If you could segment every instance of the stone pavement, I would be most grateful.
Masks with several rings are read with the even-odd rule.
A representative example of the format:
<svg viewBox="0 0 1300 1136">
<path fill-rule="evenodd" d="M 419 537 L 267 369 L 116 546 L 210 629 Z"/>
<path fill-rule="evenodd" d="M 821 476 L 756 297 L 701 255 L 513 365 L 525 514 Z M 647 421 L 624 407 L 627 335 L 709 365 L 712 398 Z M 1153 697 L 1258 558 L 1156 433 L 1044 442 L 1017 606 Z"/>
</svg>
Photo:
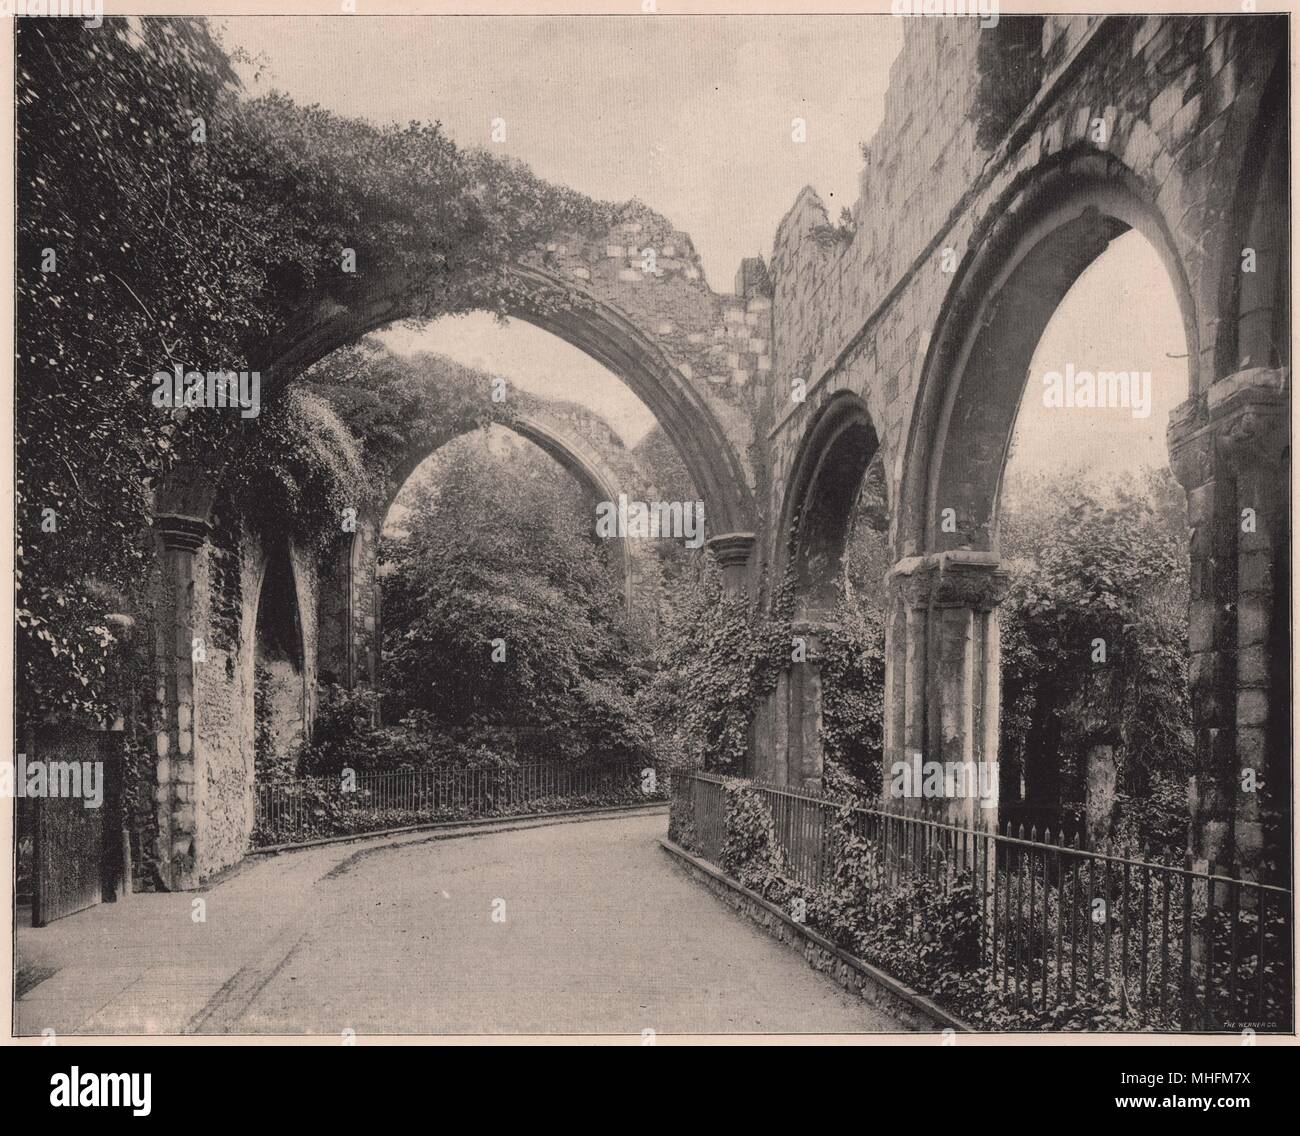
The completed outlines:
<svg viewBox="0 0 1300 1136">
<path fill-rule="evenodd" d="M 54 970 L 18 1001 L 18 1029 L 21 1034 L 206 1033 L 489 1033 L 608 1033 L 855 1032 L 899 1030 L 901 1025 L 809 969 L 798 954 L 767 937 L 672 865 L 656 846 L 665 829 L 664 810 L 566 823 L 527 822 L 435 840 L 429 832 L 316 848 L 255 861 L 201 893 L 146 894 L 95 908 L 40 929 L 19 928 L 18 956 L 23 970 Z M 205 923 L 192 918 L 196 899 L 206 902 Z"/>
</svg>

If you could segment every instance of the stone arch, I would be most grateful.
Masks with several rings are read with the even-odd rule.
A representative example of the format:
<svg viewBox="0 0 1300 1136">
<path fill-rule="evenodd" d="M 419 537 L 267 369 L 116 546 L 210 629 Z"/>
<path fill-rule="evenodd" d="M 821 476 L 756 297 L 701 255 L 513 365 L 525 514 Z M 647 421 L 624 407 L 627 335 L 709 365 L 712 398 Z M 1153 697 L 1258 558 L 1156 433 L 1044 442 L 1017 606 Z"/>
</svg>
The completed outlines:
<svg viewBox="0 0 1300 1136">
<path fill-rule="evenodd" d="M 1136 229 L 1156 248 L 1178 299 L 1188 349 L 1190 389 L 1200 389 L 1198 320 L 1190 284 L 1169 227 L 1146 183 L 1116 157 L 1081 146 L 1052 158 L 1021 177 L 981 223 L 941 309 L 938 328 L 927 354 L 905 451 L 895 541 L 902 554 L 891 573 L 891 602 L 887 623 L 886 766 L 914 759 L 982 763 L 997 761 L 999 751 L 1000 643 L 997 610 L 1010 582 L 999 561 L 997 521 L 1003 473 L 1033 354 L 1050 318 L 1084 270 L 1122 233 Z M 949 801 L 950 812 L 963 823 L 986 823 L 990 815 L 972 800 Z"/>
<path fill-rule="evenodd" d="M 298 585 L 289 549 L 285 546 L 266 551 L 255 591 L 254 632 L 251 643 L 256 667 L 262 671 L 261 706 L 255 706 L 255 722 L 261 726 L 268 757 L 283 758 L 310 735 L 309 669 Z"/>
<path fill-rule="evenodd" d="M 835 602 L 837 582 L 850 531 L 854 506 L 862 480 L 881 447 L 866 403 L 856 395 L 843 390 L 832 397 L 806 430 L 785 495 L 779 528 L 776 566 L 779 582 L 789 572 L 795 593 L 797 616 L 811 620 L 826 614 Z"/>
<path fill-rule="evenodd" d="M 375 472 L 389 488 L 377 505 L 358 516 L 356 531 L 347 535 L 325 559 L 320 599 L 323 633 L 319 642 L 319 672 L 346 686 L 377 685 L 382 627 L 378 580 L 378 539 L 384 520 L 405 483 L 425 460 L 459 434 L 415 440 L 387 469 Z M 496 424 L 535 444 L 571 475 L 595 501 L 618 501 L 621 492 L 636 500 L 645 480 L 631 457 L 620 445 L 603 444 L 600 438 L 585 441 L 580 428 L 584 422 L 609 434 L 608 442 L 616 441 L 604 420 L 579 408 L 518 394 L 514 413 Z M 624 608 L 636 619 L 645 616 L 658 581 L 658 566 L 648 540 L 620 538 L 617 562 Z"/>
<path fill-rule="evenodd" d="M 617 471 L 611 462 L 547 414 L 540 404 L 533 409 L 516 414 L 500 425 L 535 445 L 555 461 L 579 483 L 594 501 L 618 501 L 620 491 L 632 495 L 636 487 L 629 483 L 628 471 Z M 438 444 L 413 447 L 392 470 L 390 477 L 391 490 L 376 512 L 380 525 L 406 482 L 419 466 L 451 438 L 439 440 Z M 619 563 L 624 604 L 630 610 L 635 602 L 636 566 L 632 540 L 620 539 Z"/>
<path fill-rule="evenodd" d="M 1181 308 L 1189 360 L 1189 389 L 1201 390 L 1199 328 L 1191 286 L 1168 225 L 1142 181 L 1114 156 L 1087 149 L 1073 151 L 1041 165 L 1021 180 L 992 211 L 978 231 L 941 310 L 937 333 L 928 351 L 906 449 L 898 512 L 897 545 L 904 556 L 964 550 L 995 554 L 997 509 L 1002 473 L 1032 354 L 1051 316 L 1084 270 L 1121 234 L 1134 228 L 1152 244 L 1164 264 Z M 943 531 L 943 509 L 954 510 L 955 531 Z"/>
<path fill-rule="evenodd" d="M 536 267 L 521 265 L 512 269 L 501 299 L 501 313 L 526 321 L 578 347 L 621 379 L 647 405 L 678 450 L 706 504 L 706 521 L 713 537 L 743 532 L 751 535 L 757 521 L 748 474 L 713 407 L 694 385 L 691 365 L 672 363 L 660 342 L 611 303 Z M 314 362 L 370 332 L 420 314 L 410 291 L 388 281 L 376 285 L 372 297 L 356 308 L 329 307 L 304 315 L 273 349 L 273 363 L 262 370 L 264 389 L 271 398 Z"/>
<path fill-rule="evenodd" d="M 774 582 L 793 588 L 793 637 L 790 665 L 777 676 L 776 687 L 757 708 L 752 761 L 755 776 L 778 783 L 818 788 L 823 778 L 822 713 L 822 654 L 826 635 L 834 628 L 843 564 L 858 495 L 868 469 L 881 450 L 875 427 L 864 400 L 843 390 L 827 400 L 804 433 L 785 492 L 775 545 Z"/>
</svg>

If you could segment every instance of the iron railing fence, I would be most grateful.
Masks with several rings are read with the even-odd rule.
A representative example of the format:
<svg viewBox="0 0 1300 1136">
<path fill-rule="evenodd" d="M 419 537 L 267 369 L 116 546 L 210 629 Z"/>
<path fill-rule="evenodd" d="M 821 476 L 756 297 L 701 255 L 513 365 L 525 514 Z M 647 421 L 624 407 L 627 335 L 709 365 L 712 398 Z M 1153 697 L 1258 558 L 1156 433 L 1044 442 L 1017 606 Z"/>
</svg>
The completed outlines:
<svg viewBox="0 0 1300 1136">
<path fill-rule="evenodd" d="M 1289 889 L 1237 878 L 1226 865 L 1161 864 L 1082 846 L 1080 840 L 1054 842 L 1050 833 L 993 830 L 951 823 L 932 805 L 921 813 L 857 807 L 812 793 L 745 781 L 768 807 L 783 876 L 811 890 L 853 886 L 857 903 L 910 902 L 916 906 L 902 923 L 904 936 L 919 949 L 934 942 L 936 927 L 962 926 L 969 968 L 986 967 L 985 981 L 1010 997 L 1012 1005 L 1047 1012 L 1064 1007 L 1107 1007 L 1136 1028 L 1289 1030 L 1292 1018 L 1292 896 Z M 699 772 L 691 774 L 690 798 L 697 852 L 721 867 L 726 835 L 728 782 Z"/>
<path fill-rule="evenodd" d="M 426 821 L 525 814 L 596 805 L 663 799 L 668 791 L 667 776 L 645 762 L 590 763 L 579 765 L 539 762 L 506 767 L 448 767 L 392 772 L 360 772 L 347 782 L 340 776 L 306 778 L 257 784 L 253 844 L 259 847 Z"/>
</svg>

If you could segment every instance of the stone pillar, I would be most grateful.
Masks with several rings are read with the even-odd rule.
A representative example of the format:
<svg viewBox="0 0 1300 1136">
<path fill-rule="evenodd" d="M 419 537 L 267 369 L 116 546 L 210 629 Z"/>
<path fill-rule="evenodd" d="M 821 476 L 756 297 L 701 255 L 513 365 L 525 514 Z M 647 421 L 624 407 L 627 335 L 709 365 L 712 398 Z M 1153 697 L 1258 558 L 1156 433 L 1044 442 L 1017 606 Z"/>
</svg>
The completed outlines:
<svg viewBox="0 0 1300 1136">
<path fill-rule="evenodd" d="M 996 823 L 997 767 L 984 764 L 997 762 L 1000 700 L 1000 657 L 996 609 L 1007 591 L 1008 577 L 993 554 L 960 550 L 909 558 L 898 563 L 890 573 L 891 613 L 887 624 L 886 673 L 886 731 L 884 783 L 887 802 L 895 763 L 934 762 L 958 762 L 977 775 L 982 765 L 992 790 L 987 808 L 969 796 L 949 800 L 945 812 L 956 823 L 983 826 Z M 904 800 L 903 807 L 917 807 L 917 800 Z"/>
<path fill-rule="evenodd" d="M 1115 746 L 1109 742 L 1097 741 L 1088 747 L 1085 763 L 1085 825 L 1089 848 L 1100 848 L 1112 835 L 1112 824 L 1117 794 L 1118 770 L 1115 754 Z"/>
<path fill-rule="evenodd" d="M 724 590 L 728 595 L 739 596 L 749 594 L 751 586 L 752 553 L 756 540 L 753 532 L 739 533 L 720 534 L 706 541 L 706 546 L 713 554 L 721 570 Z"/>
<path fill-rule="evenodd" d="M 790 674 L 786 668 L 777 674 L 774 688 L 761 697 L 756 709 L 751 737 L 751 757 L 749 772 L 755 779 L 778 785 L 790 784 L 788 769 Z"/>
<path fill-rule="evenodd" d="M 778 785 L 787 785 L 791 783 L 790 755 L 791 751 L 790 730 L 790 676 L 788 670 L 782 670 L 777 677 L 777 687 L 772 697 L 772 748 L 769 766 L 771 780 Z"/>
<path fill-rule="evenodd" d="M 196 750 L 195 692 L 195 555 L 208 536 L 209 526 L 205 519 L 172 513 L 155 518 L 163 546 L 163 597 L 157 621 L 158 671 L 156 749 L 157 758 L 155 798 L 158 824 L 158 859 L 161 884 L 171 891 L 198 888 L 198 801 L 201 771 Z"/>
<path fill-rule="evenodd" d="M 1289 648 L 1285 569 L 1289 538 L 1288 459 L 1289 374 L 1256 367 L 1216 381 L 1203 400 L 1190 400 L 1170 419 L 1169 442 L 1174 473 L 1187 491 L 1191 526 L 1190 676 L 1197 768 L 1191 791 L 1191 847 L 1197 864 L 1232 865 L 1247 878 L 1258 878 L 1264 846 L 1263 829 L 1268 810 L 1289 816 Z"/>
<path fill-rule="evenodd" d="M 803 621 L 792 625 L 793 635 L 804 641 L 804 656 L 802 661 L 791 663 L 785 686 L 788 698 L 786 718 L 789 741 L 786 756 L 786 783 L 793 787 L 821 789 L 823 776 L 821 664 L 823 660 L 823 637 L 827 629 L 825 624 Z"/>
</svg>

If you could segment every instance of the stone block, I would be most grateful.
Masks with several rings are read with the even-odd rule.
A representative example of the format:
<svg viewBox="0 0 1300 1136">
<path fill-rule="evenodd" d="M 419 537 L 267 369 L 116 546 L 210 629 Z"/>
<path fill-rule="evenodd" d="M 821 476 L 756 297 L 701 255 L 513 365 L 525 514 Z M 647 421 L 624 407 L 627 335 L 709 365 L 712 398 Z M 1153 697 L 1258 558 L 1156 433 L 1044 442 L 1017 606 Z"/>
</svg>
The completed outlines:
<svg viewBox="0 0 1300 1136">
<path fill-rule="evenodd" d="M 1267 763 L 1267 735 L 1265 729 L 1258 727 L 1238 728 L 1236 742 L 1239 768 L 1246 769 L 1265 770 Z"/>
<path fill-rule="evenodd" d="M 1182 89 L 1176 86 L 1163 87 L 1151 102 L 1149 118 L 1158 133 L 1179 111 L 1183 107 Z"/>
<path fill-rule="evenodd" d="M 1270 550 L 1262 549 L 1241 554 L 1238 561 L 1239 587 L 1243 593 L 1253 593 L 1263 595 L 1271 595 L 1273 585 L 1272 556 Z"/>
<path fill-rule="evenodd" d="M 1194 96 L 1180 107 L 1173 117 L 1171 123 L 1171 137 L 1172 143 L 1176 148 L 1194 131 L 1199 120 L 1201 103 L 1200 94 Z"/>
<path fill-rule="evenodd" d="M 1257 727 L 1265 727 L 1268 722 L 1268 696 L 1263 690 L 1245 689 L 1237 691 L 1236 721 L 1238 728 Z"/>
<path fill-rule="evenodd" d="M 1255 597 L 1242 595 L 1238 601 L 1238 647 L 1244 647 L 1260 645 L 1267 642 L 1269 631 L 1269 620 L 1271 613 L 1271 605 Z"/>
</svg>

